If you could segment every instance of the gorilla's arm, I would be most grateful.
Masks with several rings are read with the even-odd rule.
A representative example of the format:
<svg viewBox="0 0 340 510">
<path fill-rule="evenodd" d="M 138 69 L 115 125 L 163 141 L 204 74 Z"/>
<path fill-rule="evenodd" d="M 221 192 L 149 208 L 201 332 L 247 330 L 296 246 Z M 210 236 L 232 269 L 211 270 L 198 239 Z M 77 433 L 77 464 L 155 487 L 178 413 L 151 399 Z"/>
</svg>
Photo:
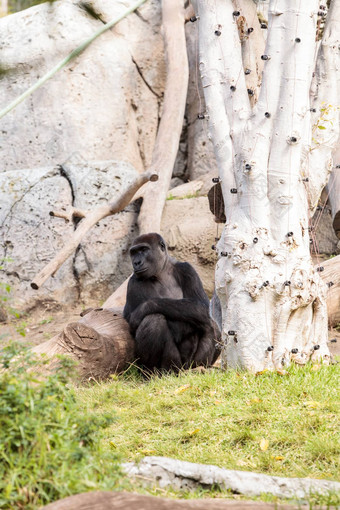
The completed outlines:
<svg viewBox="0 0 340 510">
<path fill-rule="evenodd" d="M 192 266 L 188 263 L 176 263 L 174 266 L 174 275 L 182 290 L 184 299 L 159 298 L 157 297 L 146 300 L 129 313 L 127 319 L 130 325 L 132 331 L 135 331 L 146 315 L 159 314 L 164 315 L 167 319 L 175 321 L 182 321 L 191 323 L 198 328 L 205 328 L 210 321 L 209 316 L 209 301 L 205 293 L 201 282 L 198 275 Z M 134 297 L 135 302 L 137 297 Z"/>
</svg>

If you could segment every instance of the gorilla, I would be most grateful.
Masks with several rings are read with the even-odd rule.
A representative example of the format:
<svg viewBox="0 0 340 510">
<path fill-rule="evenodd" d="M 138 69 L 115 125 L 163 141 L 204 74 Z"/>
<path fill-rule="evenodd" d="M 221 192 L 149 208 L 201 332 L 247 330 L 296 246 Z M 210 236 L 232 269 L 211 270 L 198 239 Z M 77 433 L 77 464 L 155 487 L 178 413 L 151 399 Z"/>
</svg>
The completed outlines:
<svg viewBox="0 0 340 510">
<path fill-rule="evenodd" d="M 182 368 L 212 365 L 220 353 L 220 334 L 214 322 L 209 315 L 209 301 L 198 275 L 189 263 L 179 261 L 169 256 L 163 238 L 156 232 L 137 237 L 129 250 L 134 272 L 128 283 L 127 298 L 123 314 L 129 324 L 131 333 L 135 340 L 137 362 L 141 368 L 147 371 L 178 371 Z"/>
</svg>

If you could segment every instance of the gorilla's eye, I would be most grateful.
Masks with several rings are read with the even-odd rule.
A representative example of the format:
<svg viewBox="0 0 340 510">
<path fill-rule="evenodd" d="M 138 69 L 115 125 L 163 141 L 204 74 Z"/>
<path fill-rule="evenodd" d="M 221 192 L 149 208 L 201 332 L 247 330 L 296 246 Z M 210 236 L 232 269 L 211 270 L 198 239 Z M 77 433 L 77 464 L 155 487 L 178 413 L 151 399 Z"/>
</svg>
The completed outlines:
<svg viewBox="0 0 340 510">
<path fill-rule="evenodd" d="M 162 241 L 160 241 L 160 245 L 162 250 L 164 251 L 165 249 L 165 243 Z"/>
</svg>

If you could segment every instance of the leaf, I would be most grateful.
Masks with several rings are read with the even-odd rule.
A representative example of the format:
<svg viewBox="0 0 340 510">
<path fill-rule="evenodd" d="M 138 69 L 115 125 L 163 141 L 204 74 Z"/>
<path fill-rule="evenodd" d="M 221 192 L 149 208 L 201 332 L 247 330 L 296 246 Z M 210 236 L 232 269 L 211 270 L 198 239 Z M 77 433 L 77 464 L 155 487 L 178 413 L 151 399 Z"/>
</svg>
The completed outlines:
<svg viewBox="0 0 340 510">
<path fill-rule="evenodd" d="M 322 365 L 316 364 L 312 366 L 311 369 L 312 371 L 316 371 L 320 369 L 322 367 L 320 366 Z"/>
<path fill-rule="evenodd" d="M 239 466 L 243 466 L 241 467 L 247 466 L 247 462 L 241 459 L 239 459 L 240 460 L 237 460 L 236 464 Z"/>
<path fill-rule="evenodd" d="M 223 402 L 219 400 L 215 400 L 214 403 L 215 405 L 219 405 Z"/>
<path fill-rule="evenodd" d="M 325 126 L 320 125 L 319 124 L 318 129 L 322 130 L 325 130 L 327 128 Z"/>
<path fill-rule="evenodd" d="M 278 369 L 277 371 L 276 369 L 276 373 L 279 375 L 284 376 L 288 375 L 288 372 L 285 370 Z"/>
<path fill-rule="evenodd" d="M 266 439 L 262 438 L 260 442 L 260 447 L 261 451 L 267 451 L 267 450 L 269 446 L 269 441 Z"/>
<path fill-rule="evenodd" d="M 174 394 L 180 394 L 184 392 L 190 388 L 190 384 L 185 384 L 187 385 L 184 385 L 178 388 L 174 391 Z"/>
<path fill-rule="evenodd" d="M 303 402 L 303 404 L 304 406 L 310 409 L 315 409 L 320 407 L 323 405 L 319 402 L 315 401 L 307 401 Z"/>
<path fill-rule="evenodd" d="M 248 405 L 252 405 L 254 403 L 259 403 L 263 401 L 260 398 L 256 397 L 248 401 L 246 401 L 247 406 Z"/>
<path fill-rule="evenodd" d="M 271 458 L 277 460 L 277 461 L 281 461 L 284 460 L 284 457 L 279 455 L 277 456 L 272 455 Z"/>
<path fill-rule="evenodd" d="M 269 371 L 266 369 L 255 373 L 255 376 L 258 376 L 263 374 Z"/>
<path fill-rule="evenodd" d="M 188 432 L 189 437 L 190 436 L 193 436 L 197 434 L 200 430 L 200 428 L 197 428 L 193 430 Z"/>
<path fill-rule="evenodd" d="M 112 441 L 109 442 L 110 448 L 115 449 L 117 448 L 117 445 Z"/>
</svg>

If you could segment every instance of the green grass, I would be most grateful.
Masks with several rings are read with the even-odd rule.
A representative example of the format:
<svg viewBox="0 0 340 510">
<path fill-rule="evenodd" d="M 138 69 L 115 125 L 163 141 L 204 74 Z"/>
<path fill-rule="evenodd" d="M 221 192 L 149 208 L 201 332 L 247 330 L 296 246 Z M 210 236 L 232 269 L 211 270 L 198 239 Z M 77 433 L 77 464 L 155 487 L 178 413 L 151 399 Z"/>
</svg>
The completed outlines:
<svg viewBox="0 0 340 510">
<path fill-rule="evenodd" d="M 41 364 L 37 365 L 28 355 L 19 356 L 18 349 L 9 346 L 3 350 L 0 363 L 0 508 L 13 509 L 34 509 L 55 500 L 75 493 L 98 489 L 117 489 L 120 472 L 117 453 L 101 448 L 100 438 L 103 429 L 115 420 L 115 413 L 94 413 L 84 402 L 81 406 L 76 400 L 75 390 L 69 383 L 72 371 L 69 360 L 62 360 L 60 369 L 57 374 L 41 377 Z"/>
<path fill-rule="evenodd" d="M 170 193 L 167 197 L 166 199 L 167 201 L 176 200 L 181 200 L 195 198 L 199 196 L 199 191 L 198 191 L 194 193 L 188 193 L 187 195 L 181 196 L 180 197 L 174 196 Z"/>
<path fill-rule="evenodd" d="M 24 354 L 24 360 L 12 361 L 18 350 L 9 346 L 2 352 L 1 365 L 10 370 L 0 371 L 0 508 L 33 509 L 66 496 L 84 491 L 125 489 L 171 497 L 212 497 L 243 498 L 217 489 L 180 493 L 170 489 L 144 488 L 140 482 L 128 480 L 121 475 L 119 465 L 121 461 L 138 460 L 147 455 L 163 455 L 193 462 L 209 463 L 231 469 L 250 470 L 274 475 L 339 479 L 339 367 L 291 367 L 285 376 L 267 372 L 257 376 L 247 373 L 211 369 L 203 373 L 193 371 L 146 380 L 132 367 L 122 377 L 114 376 L 107 382 L 78 387 L 69 380 L 72 369 L 65 360 L 57 374 L 41 377 L 41 367 Z M 326 497 L 312 496 L 308 499 L 311 509 L 315 504 L 340 505 L 340 495 Z M 267 501 L 278 501 L 272 496 L 266 495 L 261 498 Z"/>
<path fill-rule="evenodd" d="M 247 373 L 225 372 L 212 369 L 203 374 L 191 371 L 175 376 L 155 377 L 148 381 L 143 380 L 133 370 L 122 378 L 115 377 L 111 382 L 78 390 L 78 402 L 86 403 L 97 413 L 115 412 L 118 420 L 106 429 L 103 440 L 103 448 L 113 448 L 127 460 L 137 460 L 146 455 L 168 456 L 193 462 L 208 463 L 231 469 L 250 470 L 279 476 L 324 478 L 338 480 L 340 475 L 339 454 L 340 450 L 339 395 L 339 368 L 335 365 L 328 367 L 292 367 L 286 376 L 268 372 L 258 376 Z"/>
</svg>

